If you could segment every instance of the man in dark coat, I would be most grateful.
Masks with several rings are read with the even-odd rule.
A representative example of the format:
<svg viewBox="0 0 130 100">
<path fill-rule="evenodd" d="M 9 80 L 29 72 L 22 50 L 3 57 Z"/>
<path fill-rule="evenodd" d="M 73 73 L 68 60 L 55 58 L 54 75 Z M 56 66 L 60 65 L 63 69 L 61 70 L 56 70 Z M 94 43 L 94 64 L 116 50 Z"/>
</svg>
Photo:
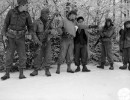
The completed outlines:
<svg viewBox="0 0 130 100">
<path fill-rule="evenodd" d="M 82 72 L 89 72 L 91 71 L 87 69 L 86 64 L 87 66 L 88 54 L 88 45 L 87 47 L 88 43 L 88 32 L 86 32 L 86 30 L 79 27 L 82 25 L 83 25 L 84 19 L 82 16 L 80 17 L 78 17 L 77 20 L 79 28 L 77 29 L 76 33 L 76 37 L 74 39 L 74 57 L 75 65 L 77 66 L 77 70 L 76 68 L 75 72 L 79 72 L 80 70 L 80 63 L 81 63 L 83 67 Z"/>
<path fill-rule="evenodd" d="M 9 43 L 8 45 L 8 49 L 6 55 L 5 68 L 6 66 L 6 74 L 2 77 L 0 78 L 3 80 L 9 79 L 10 77 L 10 73 L 9 75 L 10 69 L 13 63 L 13 59 L 15 51 L 15 49 L 18 53 L 19 57 L 19 67 L 18 65 L 20 73 L 19 78 L 20 79 L 26 78 L 23 73 L 23 70 L 26 66 L 26 58 L 27 60 L 25 49 L 25 33 L 28 29 L 29 33 L 32 33 L 33 35 L 33 30 L 32 23 L 30 15 L 27 11 L 28 7 L 28 1 L 26 0 L 17 0 L 18 6 L 13 9 L 9 10 L 9 11 L 6 16 L 3 29 L 2 30 L 2 36 L 3 34 L 4 38 L 7 38 Z"/>
<path fill-rule="evenodd" d="M 124 29 L 122 33 L 122 37 L 120 41 L 122 43 L 121 46 L 122 48 L 121 49 L 123 53 L 123 66 L 122 66 L 118 69 L 127 69 L 127 64 L 129 64 L 128 68 L 130 71 L 130 21 L 126 21 L 124 24 Z"/>
</svg>

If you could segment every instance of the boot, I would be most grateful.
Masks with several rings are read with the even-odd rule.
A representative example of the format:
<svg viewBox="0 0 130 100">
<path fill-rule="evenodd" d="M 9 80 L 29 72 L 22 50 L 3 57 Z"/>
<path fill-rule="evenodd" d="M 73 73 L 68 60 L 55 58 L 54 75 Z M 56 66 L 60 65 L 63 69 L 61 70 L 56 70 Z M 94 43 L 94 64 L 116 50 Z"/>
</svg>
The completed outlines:
<svg viewBox="0 0 130 100">
<path fill-rule="evenodd" d="M 77 66 L 77 70 L 76 68 L 75 72 L 79 72 L 80 70 L 80 66 Z"/>
<path fill-rule="evenodd" d="M 20 68 L 19 71 L 20 75 L 19 73 L 19 79 L 23 79 L 26 78 L 24 74 L 23 73 L 23 68 Z"/>
<path fill-rule="evenodd" d="M 71 64 L 67 64 L 67 72 L 70 73 L 74 73 L 74 71 L 72 71 L 71 66 Z"/>
<path fill-rule="evenodd" d="M 113 63 L 111 63 L 110 66 L 109 70 L 114 70 Z"/>
<path fill-rule="evenodd" d="M 130 72 L 130 66 L 129 64 L 128 69 Z"/>
<path fill-rule="evenodd" d="M 36 67 L 32 73 L 30 73 L 30 76 L 34 76 L 38 75 L 38 69 Z"/>
<path fill-rule="evenodd" d="M 83 65 L 82 73 L 83 72 L 90 72 L 90 70 L 86 68 L 88 67 L 85 65 Z"/>
<path fill-rule="evenodd" d="M 49 69 L 48 65 L 46 68 L 45 66 L 45 75 L 49 77 L 50 75 L 51 77 L 51 74 L 49 70 Z"/>
<path fill-rule="evenodd" d="M 57 68 L 56 74 L 60 74 L 60 65 L 58 63 Z"/>
<path fill-rule="evenodd" d="M 100 66 L 97 66 L 97 68 L 105 69 L 104 68 L 105 63 L 103 61 Z"/>
<path fill-rule="evenodd" d="M 6 80 L 10 78 L 10 73 L 9 75 L 10 69 L 11 68 L 6 68 L 6 73 L 2 78 L 1 76 L 1 80 Z"/>
<path fill-rule="evenodd" d="M 123 70 L 127 69 L 127 64 L 122 65 L 124 66 L 119 67 L 119 69 Z"/>
</svg>

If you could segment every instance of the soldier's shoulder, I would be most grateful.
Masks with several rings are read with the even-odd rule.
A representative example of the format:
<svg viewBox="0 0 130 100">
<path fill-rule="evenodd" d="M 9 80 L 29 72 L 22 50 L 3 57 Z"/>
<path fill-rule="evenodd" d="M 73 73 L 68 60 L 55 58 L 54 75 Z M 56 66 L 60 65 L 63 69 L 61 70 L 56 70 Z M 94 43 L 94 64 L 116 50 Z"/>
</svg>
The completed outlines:
<svg viewBox="0 0 130 100">
<path fill-rule="evenodd" d="M 11 9 L 7 12 L 10 14 L 14 12 L 14 9 Z"/>
</svg>

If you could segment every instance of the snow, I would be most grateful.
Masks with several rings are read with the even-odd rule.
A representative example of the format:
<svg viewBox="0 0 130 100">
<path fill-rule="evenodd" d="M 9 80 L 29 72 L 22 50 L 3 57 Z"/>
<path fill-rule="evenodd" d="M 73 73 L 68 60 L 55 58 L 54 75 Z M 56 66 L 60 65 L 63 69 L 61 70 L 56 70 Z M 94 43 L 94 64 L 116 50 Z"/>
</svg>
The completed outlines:
<svg viewBox="0 0 130 100">
<path fill-rule="evenodd" d="M 119 66 L 123 65 L 119 63 L 115 63 L 114 65 L 116 69 L 112 71 L 107 69 L 110 67 L 108 65 L 104 70 L 96 68 L 96 65 L 90 64 L 89 63 L 88 68 L 92 70 L 91 71 L 90 73 L 85 73 L 81 72 L 72 74 L 66 72 L 66 65 L 62 65 L 61 72 L 60 76 L 55 73 L 56 69 L 56 66 L 51 66 L 54 67 L 50 69 L 52 75 L 51 77 L 47 77 L 43 74 L 45 74 L 44 70 L 40 71 L 39 70 L 39 75 L 34 77 L 29 76 L 29 75 L 32 71 L 33 70 L 29 70 L 25 71 L 26 79 L 20 80 L 18 78 L 18 72 L 14 73 L 11 73 L 11 77 L 9 80 L 3 81 L 0 80 L 0 100 L 130 100 L 130 98 L 124 99 L 119 98 L 121 91 L 123 91 L 127 89 L 127 97 L 130 96 L 130 71 L 126 70 L 119 70 Z M 0 73 L 0 78 L 3 74 L 5 73 Z M 73 64 L 72 67 L 74 69 L 76 68 Z"/>
</svg>

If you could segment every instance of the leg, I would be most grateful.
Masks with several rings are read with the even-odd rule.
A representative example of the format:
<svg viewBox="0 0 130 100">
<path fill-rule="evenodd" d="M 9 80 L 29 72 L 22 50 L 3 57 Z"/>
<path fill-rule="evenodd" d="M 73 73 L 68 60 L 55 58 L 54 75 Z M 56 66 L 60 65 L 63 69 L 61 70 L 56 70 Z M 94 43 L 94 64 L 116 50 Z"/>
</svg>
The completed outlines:
<svg viewBox="0 0 130 100">
<path fill-rule="evenodd" d="M 34 70 L 31 74 L 30 72 L 30 76 L 34 76 L 38 75 L 38 71 L 41 66 L 41 65 L 43 61 L 42 60 L 44 53 L 45 47 L 44 43 L 41 48 L 37 51 L 37 55 L 35 59 L 34 60 Z"/>
<path fill-rule="evenodd" d="M 112 52 L 112 45 L 111 40 L 109 43 L 109 40 L 105 46 L 107 55 L 108 60 L 110 64 L 110 68 L 108 69 L 113 70 L 114 69 L 113 64 L 113 59 L 112 55 L 113 57 Z"/>
<path fill-rule="evenodd" d="M 126 48 L 124 49 L 123 50 L 123 66 L 119 67 L 119 69 L 123 69 L 121 70 L 127 69 L 127 63 L 129 62 L 128 59 L 129 61 L 128 54 L 128 49 Z"/>
<path fill-rule="evenodd" d="M 130 71 L 130 46 L 128 49 L 128 53 L 129 57 L 127 58 L 129 58 L 128 62 L 129 62 L 128 70 Z"/>
<path fill-rule="evenodd" d="M 74 59 L 75 65 L 77 66 L 77 70 L 76 68 L 75 72 L 79 72 L 80 70 L 80 44 L 76 44 L 74 45 L 75 51 Z"/>
<path fill-rule="evenodd" d="M 52 62 L 52 54 L 51 41 L 48 41 L 47 44 L 45 51 L 44 63 L 45 69 L 45 75 L 47 76 L 51 76 L 51 74 L 49 70 L 50 67 L 52 63 L 51 60 Z"/>
<path fill-rule="evenodd" d="M 9 71 L 10 73 L 10 69 L 13 63 L 13 59 L 15 50 L 15 39 L 9 38 L 8 39 L 8 43 L 9 41 L 8 45 L 7 52 L 5 56 L 6 56 L 6 60 L 5 58 L 6 62 L 5 60 L 6 74 L 2 77 L 1 78 L 2 80 L 6 80 L 6 79 L 10 78 Z"/>
<path fill-rule="evenodd" d="M 19 58 L 19 70 L 20 72 L 19 79 L 23 79 L 26 78 L 23 73 L 23 69 L 26 68 L 26 60 L 27 60 L 25 48 L 25 37 L 23 37 L 16 40 L 17 49 L 17 51 Z"/>
<path fill-rule="evenodd" d="M 72 39 L 68 39 L 69 44 L 66 57 L 67 68 L 67 72 L 70 73 L 74 73 L 71 68 L 71 64 L 73 61 L 74 55 L 73 54 L 74 48 L 74 44 Z"/>
<path fill-rule="evenodd" d="M 104 69 L 104 67 L 106 60 L 106 56 L 105 45 L 106 44 L 102 43 L 101 48 L 101 65 L 99 66 L 97 66 L 97 68 L 101 68 Z"/>
<path fill-rule="evenodd" d="M 83 45 L 81 49 L 81 59 L 82 65 L 83 67 L 82 72 L 90 72 L 90 70 L 88 70 L 86 65 L 87 65 L 88 56 L 87 45 Z"/>
<path fill-rule="evenodd" d="M 67 39 L 63 39 L 61 43 L 61 48 L 60 53 L 58 59 L 57 71 L 55 72 L 59 74 L 60 72 L 60 68 L 61 64 L 63 64 L 64 63 L 67 52 L 67 51 L 69 45 L 69 41 L 68 43 Z"/>
</svg>

